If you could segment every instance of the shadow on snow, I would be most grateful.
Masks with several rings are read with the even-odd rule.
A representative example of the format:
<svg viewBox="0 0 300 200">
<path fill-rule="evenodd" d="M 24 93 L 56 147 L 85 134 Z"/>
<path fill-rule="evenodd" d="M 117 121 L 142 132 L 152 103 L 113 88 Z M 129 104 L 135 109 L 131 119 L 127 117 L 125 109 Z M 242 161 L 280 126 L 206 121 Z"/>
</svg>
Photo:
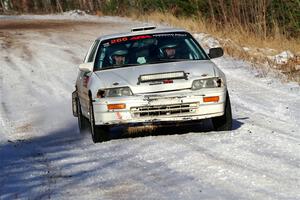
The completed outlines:
<svg viewBox="0 0 300 200">
<path fill-rule="evenodd" d="M 71 123 L 68 127 L 51 132 L 46 135 L 25 141 L 10 142 L 0 147 L 1 164 L 0 165 L 0 199 L 28 198 L 33 199 L 49 198 L 53 196 L 63 194 L 69 197 L 73 195 L 67 191 L 75 191 L 85 190 L 80 188 L 108 191 L 107 195 L 117 199 L 122 198 L 122 191 L 115 190 L 120 186 L 128 187 L 132 184 L 140 183 L 140 186 L 133 185 L 134 191 L 127 187 L 128 192 L 136 193 L 144 191 L 145 187 L 156 191 L 160 198 L 172 197 L 176 198 L 177 189 L 194 182 L 199 184 L 195 177 L 186 175 L 169 168 L 166 162 L 157 161 L 153 162 L 148 162 L 142 159 L 136 159 L 148 144 L 149 147 L 149 140 L 138 139 L 138 143 L 134 140 L 123 140 L 120 142 L 113 140 L 112 141 L 94 145 L 89 134 L 78 134 L 77 123 Z M 159 128 L 156 132 L 140 134 L 131 136 L 122 136 L 118 127 L 111 130 L 112 139 L 127 137 L 137 137 L 153 135 L 160 135 L 183 134 L 191 132 L 210 132 L 212 127 L 210 120 L 206 120 L 196 125 L 189 125 L 172 128 L 168 127 Z M 238 129 L 243 123 L 238 120 L 233 120 L 233 129 Z M 193 186 L 193 193 L 201 194 L 201 189 L 196 190 Z M 123 174 L 119 172 L 126 169 Z M 202 196 L 209 199 L 209 196 Z M 220 134 L 226 134 L 225 131 Z M 165 187 L 162 191 L 161 187 Z"/>
</svg>

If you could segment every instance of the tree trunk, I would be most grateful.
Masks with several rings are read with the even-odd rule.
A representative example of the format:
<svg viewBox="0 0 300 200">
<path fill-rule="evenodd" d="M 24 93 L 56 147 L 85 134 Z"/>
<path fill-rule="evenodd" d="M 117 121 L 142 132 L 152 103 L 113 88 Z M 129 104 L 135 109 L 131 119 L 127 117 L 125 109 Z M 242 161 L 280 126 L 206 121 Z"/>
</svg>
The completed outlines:
<svg viewBox="0 0 300 200">
<path fill-rule="evenodd" d="M 59 12 L 63 12 L 62 6 L 61 5 L 60 0 L 56 0 L 56 3 L 57 9 Z"/>
<path fill-rule="evenodd" d="M 209 0 L 208 3 L 209 3 L 210 11 L 213 23 L 215 23 L 216 22 L 214 12 L 214 10 L 211 0 Z"/>
<path fill-rule="evenodd" d="M 223 16 L 223 20 L 224 24 L 227 24 L 228 22 L 227 18 L 226 7 L 224 6 L 226 6 L 224 2 L 224 0 L 219 0 L 219 2 L 221 10 Z"/>
<path fill-rule="evenodd" d="M 0 0 L 0 12 L 2 10 L 4 14 L 6 11 L 6 10 L 3 0 Z"/>
</svg>

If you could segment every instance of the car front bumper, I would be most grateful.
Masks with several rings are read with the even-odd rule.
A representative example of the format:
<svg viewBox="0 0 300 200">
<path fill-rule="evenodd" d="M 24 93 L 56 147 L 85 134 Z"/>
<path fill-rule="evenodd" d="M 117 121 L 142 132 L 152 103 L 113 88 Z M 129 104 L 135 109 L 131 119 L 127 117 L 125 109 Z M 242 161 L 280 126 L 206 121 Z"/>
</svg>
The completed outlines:
<svg viewBox="0 0 300 200">
<path fill-rule="evenodd" d="M 226 98 L 226 88 L 222 87 L 223 88 L 204 89 L 197 91 L 186 90 L 186 91 L 162 93 L 148 94 L 138 95 L 127 97 L 121 97 L 97 99 L 93 100 L 94 116 L 96 125 L 114 125 L 138 123 L 176 122 L 180 122 L 210 118 L 220 116 L 224 114 L 224 110 Z M 119 103 L 126 104 L 126 108 L 124 109 L 108 110 L 107 104 L 121 104 Z M 219 100 L 216 102 L 204 102 L 203 97 L 212 97 L 218 96 Z"/>
</svg>

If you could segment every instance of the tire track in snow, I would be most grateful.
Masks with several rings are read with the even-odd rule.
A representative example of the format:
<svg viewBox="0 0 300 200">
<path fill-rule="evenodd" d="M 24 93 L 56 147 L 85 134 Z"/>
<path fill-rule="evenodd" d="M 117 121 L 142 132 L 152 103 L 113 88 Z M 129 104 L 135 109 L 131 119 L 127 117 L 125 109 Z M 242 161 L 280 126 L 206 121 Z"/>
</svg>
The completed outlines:
<svg viewBox="0 0 300 200">
<path fill-rule="evenodd" d="M 25 118 L 33 118 L 34 122 L 30 122 L 34 128 L 34 132 L 28 133 L 24 132 L 23 134 L 30 142 L 26 145 L 26 140 L 19 142 L 23 148 L 28 150 L 25 155 L 21 148 L 15 149 L 16 154 L 11 156 L 16 159 L 22 157 L 20 172 L 20 177 L 12 176 L 8 178 L 3 177 L 2 175 L 12 174 L 18 164 L 14 165 L 14 160 L 7 159 L 1 163 L 0 167 L 3 167 L 1 171 L 1 182 L 3 186 L 0 190 L 0 199 L 6 194 L 10 197 L 24 198 L 28 197 L 33 198 L 46 198 L 52 195 L 52 189 L 56 189 L 61 190 L 55 185 L 60 182 L 48 180 L 59 180 L 70 177 L 61 173 L 60 169 L 55 166 L 48 152 L 44 153 L 45 148 L 43 140 L 36 140 L 37 137 L 46 138 L 54 130 L 67 125 L 76 120 L 71 117 L 70 102 L 70 96 L 77 73 L 77 57 L 82 58 L 91 41 L 99 34 L 99 28 L 93 27 L 93 37 L 89 34 L 85 34 L 78 32 L 70 35 L 66 30 L 54 32 L 50 34 L 42 31 L 37 32 L 28 30 L 23 31 L 24 36 L 15 35 L 13 30 L 6 33 L 11 35 L 14 41 L 9 42 L 8 45 L 17 45 L 22 48 L 9 48 L 5 51 L 1 50 L 1 55 L 6 54 L 10 62 L 4 64 L 7 77 L 5 83 L 1 82 L 1 87 L 10 88 L 14 88 L 17 93 L 23 97 L 24 101 L 35 101 L 36 103 L 32 107 L 27 105 L 16 109 L 13 103 L 18 100 L 18 96 L 9 90 L 0 90 L 6 93 L 3 102 L 10 102 L 6 107 L 12 114 L 8 122 L 5 127 L 10 126 L 14 129 L 22 126 L 21 122 L 27 124 L 30 120 L 21 120 Z M 22 179 L 33 173 L 33 179 L 39 170 L 43 170 L 39 176 L 38 182 L 46 182 L 33 188 L 29 186 L 35 182 L 28 182 Z M 66 138 L 71 137 L 74 138 L 73 128 L 67 132 L 62 132 L 66 137 L 61 140 L 63 145 L 73 148 L 68 142 Z M 24 190 L 17 185 L 12 191 L 8 185 L 15 182 L 23 182 Z M 21 136 L 12 130 L 10 134 L 11 141 L 15 142 Z M 14 151 L 5 143 L 0 152 L 4 153 L 6 149 L 10 149 L 6 152 Z M 70 51 L 70 47 L 66 48 L 56 48 L 62 44 L 71 46 L 75 51 Z M 92 37 L 89 39 L 82 39 L 82 35 Z M 72 40 L 72 44 L 65 42 L 67 38 Z M 27 56 L 27 49 L 32 53 L 31 57 Z M 37 45 L 37 41 L 42 41 L 44 45 Z M 52 143 L 57 151 L 57 143 Z M 50 176 L 47 172 L 50 166 Z M 12 78 L 12 73 L 17 76 Z M 53 134 L 57 137 L 61 134 Z M 15 166 L 8 169 L 7 166 Z M 48 94 L 52 89 L 53 93 Z M 30 43 L 35 40 L 36 43 Z M 17 117 L 14 113 L 18 113 Z M 36 157 L 36 153 L 40 154 Z M 2 64 L 0 60 L 2 70 Z"/>
</svg>

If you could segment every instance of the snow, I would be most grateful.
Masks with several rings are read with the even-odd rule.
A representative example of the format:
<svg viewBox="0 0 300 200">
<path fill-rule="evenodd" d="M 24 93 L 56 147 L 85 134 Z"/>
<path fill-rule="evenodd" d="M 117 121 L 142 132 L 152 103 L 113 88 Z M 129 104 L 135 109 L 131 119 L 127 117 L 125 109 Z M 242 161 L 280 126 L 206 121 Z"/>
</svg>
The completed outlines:
<svg viewBox="0 0 300 200">
<path fill-rule="evenodd" d="M 254 66 L 258 64 L 261 71 L 260 74 L 268 73 L 275 77 L 281 77 L 283 80 L 288 78 L 283 74 L 292 71 L 294 72 L 300 70 L 300 65 L 297 65 L 300 57 L 289 50 L 282 51 L 280 54 L 276 49 L 267 48 L 263 48 L 251 47 L 241 46 L 232 40 L 230 39 L 216 38 L 209 34 L 203 33 L 194 33 L 193 35 L 201 44 L 205 49 L 208 54 L 208 48 L 223 47 L 230 46 L 231 48 L 234 47 L 242 53 L 247 53 L 244 55 L 248 55 L 248 60 L 253 60 Z M 288 67 L 285 67 L 287 64 L 292 64 Z"/>
<path fill-rule="evenodd" d="M 282 65 L 280 64 L 284 64 L 288 63 L 289 60 L 293 58 L 294 58 L 294 54 L 291 51 L 287 50 L 288 51 L 284 51 L 279 54 L 278 54 L 274 56 L 268 56 L 274 63 L 278 64 Z"/>
<path fill-rule="evenodd" d="M 231 100 L 234 122 L 234 130 L 226 132 L 215 132 L 211 130 L 211 125 L 209 120 L 192 127 L 167 128 L 153 136 L 140 137 L 118 138 L 119 130 L 115 128 L 111 133 L 117 138 L 104 143 L 93 144 L 89 134 L 78 134 L 77 122 L 71 111 L 71 96 L 80 63 L 93 40 L 100 35 L 128 30 L 141 24 L 118 17 L 99 17 L 69 13 L 61 15 L 25 16 L 0 16 L 0 21 L 43 20 L 68 20 L 79 22 L 68 26 L 50 27 L 46 29 L 0 29 L 0 158 L 0 199 L 300 199 L 300 86 L 295 83 L 283 83 L 270 75 L 260 76 L 260 71 L 252 67 L 251 63 L 226 56 L 213 60 L 226 73 Z M 197 39 L 201 42 L 207 42 L 207 47 L 216 47 L 219 43 L 199 32 Z"/>
<path fill-rule="evenodd" d="M 129 20 L 128 18 L 112 16 L 97 16 L 88 14 L 84 11 L 78 10 L 73 10 L 59 14 L 54 15 L 50 14 L 40 15 L 32 15 L 28 14 L 22 15 L 0 15 L 0 20 L 61 20 L 82 21 L 95 22 L 99 22 L 120 23 L 122 22 L 127 23 L 133 20 Z"/>
<path fill-rule="evenodd" d="M 196 33 L 192 35 L 196 38 L 195 39 L 199 41 L 204 48 L 209 48 L 222 47 L 222 46 L 217 39 L 208 34 L 202 33 Z"/>
</svg>

